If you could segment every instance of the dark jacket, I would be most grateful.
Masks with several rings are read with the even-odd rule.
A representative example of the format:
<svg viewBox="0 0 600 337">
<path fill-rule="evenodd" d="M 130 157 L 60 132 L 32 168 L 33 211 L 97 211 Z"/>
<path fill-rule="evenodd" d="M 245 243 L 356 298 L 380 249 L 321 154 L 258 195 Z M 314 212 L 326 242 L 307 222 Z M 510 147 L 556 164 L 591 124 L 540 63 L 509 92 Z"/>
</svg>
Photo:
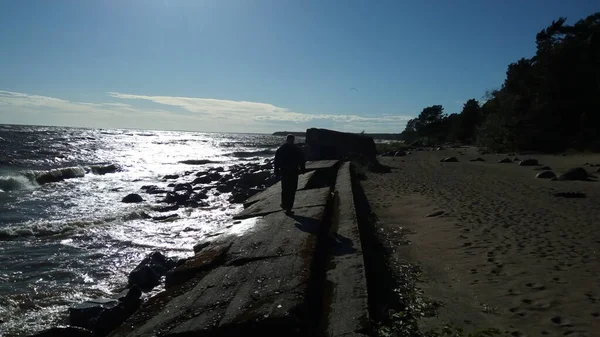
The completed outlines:
<svg viewBox="0 0 600 337">
<path fill-rule="evenodd" d="M 303 152 L 300 148 L 293 144 L 285 143 L 275 152 L 274 169 L 276 174 L 298 174 L 300 170 L 303 171 L 305 170 L 305 157 Z"/>
</svg>

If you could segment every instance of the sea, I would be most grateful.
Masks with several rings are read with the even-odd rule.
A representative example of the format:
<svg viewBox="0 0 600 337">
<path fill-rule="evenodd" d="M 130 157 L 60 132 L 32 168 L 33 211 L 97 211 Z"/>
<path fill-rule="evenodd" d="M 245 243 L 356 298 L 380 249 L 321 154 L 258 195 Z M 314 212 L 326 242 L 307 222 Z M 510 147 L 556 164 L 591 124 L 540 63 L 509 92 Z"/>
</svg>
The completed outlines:
<svg viewBox="0 0 600 337">
<path fill-rule="evenodd" d="M 189 182 L 192 173 L 218 166 L 226 170 L 229 166 L 242 163 L 263 162 L 272 156 L 284 137 L 255 134 L 209 133 L 120 129 L 102 129 L 7 125 L 0 125 L 0 336 L 23 336 L 65 323 L 69 307 L 86 300 L 114 295 L 126 285 L 128 273 L 150 252 L 158 250 L 173 258 L 184 258 L 192 255 L 194 244 L 231 229 L 232 216 L 241 210 L 241 205 L 228 203 L 229 193 L 209 192 L 208 207 L 181 208 L 175 212 L 180 216 L 172 221 L 157 221 L 147 217 L 157 214 L 153 210 L 159 203 L 160 197 L 142 193 L 141 187 L 145 185 L 164 187 L 179 180 L 164 180 L 164 175 L 180 175 L 179 182 Z M 71 179 L 39 185 L 35 178 L 52 170 L 70 175 Z M 121 198 L 130 193 L 139 193 L 146 200 L 138 204 L 121 203 Z M 93 173 L 94 167 L 117 165 L 119 171 L 102 175 Z M 192 165 L 181 163 L 187 160 L 211 160 L 207 165 Z M 241 228 L 236 234 L 243 235 Z"/>
</svg>

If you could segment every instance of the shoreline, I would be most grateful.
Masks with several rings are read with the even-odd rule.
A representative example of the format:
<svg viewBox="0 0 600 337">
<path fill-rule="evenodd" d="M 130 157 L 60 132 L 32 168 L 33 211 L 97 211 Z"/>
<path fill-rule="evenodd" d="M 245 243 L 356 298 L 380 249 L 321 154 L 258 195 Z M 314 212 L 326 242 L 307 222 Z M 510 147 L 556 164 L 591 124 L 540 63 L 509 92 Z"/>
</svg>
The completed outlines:
<svg viewBox="0 0 600 337">
<path fill-rule="evenodd" d="M 496 163 L 507 156 L 502 154 L 479 154 L 476 148 L 457 148 L 438 151 L 418 151 L 403 157 L 381 158 L 382 163 L 393 168 L 390 174 L 369 174 L 362 184 L 375 216 L 374 229 L 388 256 L 387 264 L 397 286 L 405 289 L 404 300 L 398 299 L 394 303 L 412 304 L 409 310 L 400 309 L 394 317 L 388 317 L 386 329 L 398 328 L 398 322 L 415 326 L 421 333 L 444 328 L 469 331 L 495 331 L 503 335 L 522 336 L 571 334 L 591 337 L 594 331 L 600 331 L 599 309 L 596 303 L 598 297 L 595 274 L 600 268 L 596 249 L 600 241 L 594 224 L 600 198 L 596 173 L 600 158 L 598 154 L 555 155 L 513 154 L 509 164 Z M 552 181 L 535 177 L 546 164 L 559 176 L 574 167 L 582 167 L 592 174 L 591 181 Z M 518 166 L 515 157 L 521 160 L 536 158 L 541 166 Z M 458 162 L 440 163 L 443 158 L 455 156 Z M 485 161 L 472 162 L 478 156 Z M 583 198 L 569 198 L 577 193 Z"/>
</svg>

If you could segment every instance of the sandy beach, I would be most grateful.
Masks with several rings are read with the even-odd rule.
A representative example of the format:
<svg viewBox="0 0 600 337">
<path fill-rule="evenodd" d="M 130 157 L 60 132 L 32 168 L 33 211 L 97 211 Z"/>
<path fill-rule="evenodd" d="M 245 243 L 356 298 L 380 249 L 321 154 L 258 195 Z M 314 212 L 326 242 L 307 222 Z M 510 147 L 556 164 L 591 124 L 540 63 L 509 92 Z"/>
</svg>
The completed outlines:
<svg viewBox="0 0 600 337">
<path fill-rule="evenodd" d="M 599 169 L 590 165 L 600 164 L 600 155 L 579 154 L 567 155 L 480 155 L 475 148 L 422 151 L 403 157 L 380 158 L 382 163 L 392 167 L 392 174 L 367 173 L 367 179 L 361 182 L 371 206 L 378 219 L 376 224 L 379 235 L 391 254 L 392 264 L 399 262 L 419 265 L 422 270 L 418 285 L 425 297 L 440 304 L 436 316 L 420 319 L 419 326 L 424 331 L 449 323 L 469 331 L 485 328 L 496 328 L 510 336 L 600 336 L 600 265 L 598 255 L 600 247 L 600 183 L 592 181 L 553 181 L 535 178 L 537 168 L 518 166 L 516 162 L 501 165 L 497 161 L 506 157 L 524 159 L 535 158 L 543 165 L 550 166 L 557 175 L 572 167 L 582 167 L 591 173 Z M 583 192 L 586 198 L 568 198 L 553 196 L 559 192 Z M 455 155 L 460 162 L 442 164 L 439 159 Z M 484 158 L 484 162 L 469 162 L 476 157 Z"/>
</svg>

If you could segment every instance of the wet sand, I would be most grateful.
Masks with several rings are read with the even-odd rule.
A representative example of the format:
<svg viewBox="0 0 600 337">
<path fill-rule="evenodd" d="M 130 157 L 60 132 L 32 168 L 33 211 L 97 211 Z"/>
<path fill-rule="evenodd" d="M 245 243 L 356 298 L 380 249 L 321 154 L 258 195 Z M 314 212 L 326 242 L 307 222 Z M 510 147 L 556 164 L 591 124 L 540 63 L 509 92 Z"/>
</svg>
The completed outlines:
<svg viewBox="0 0 600 337">
<path fill-rule="evenodd" d="M 437 317 L 423 318 L 419 322 L 422 331 L 452 323 L 469 331 L 484 328 L 497 328 L 510 336 L 600 336 L 600 265 L 598 254 L 600 247 L 600 182 L 556 181 L 535 178 L 535 167 L 519 167 L 517 163 L 503 164 L 496 163 L 507 155 L 478 155 L 476 148 L 415 152 L 405 157 L 381 158 L 383 164 L 393 167 L 393 172 L 386 174 L 367 173 L 367 180 L 361 182 L 373 210 L 379 218 L 377 226 L 392 253 L 392 259 L 417 264 L 424 270 L 419 285 L 426 297 L 441 303 Z M 584 164 L 600 164 L 600 155 L 515 155 L 521 159 L 534 158 L 559 174 L 573 167 L 584 167 L 590 173 L 599 169 Z M 553 196 L 558 192 L 584 192 L 586 198 L 565 198 Z M 456 155 L 459 163 L 440 163 L 440 158 Z M 476 157 L 482 157 L 486 162 L 469 162 Z"/>
</svg>

